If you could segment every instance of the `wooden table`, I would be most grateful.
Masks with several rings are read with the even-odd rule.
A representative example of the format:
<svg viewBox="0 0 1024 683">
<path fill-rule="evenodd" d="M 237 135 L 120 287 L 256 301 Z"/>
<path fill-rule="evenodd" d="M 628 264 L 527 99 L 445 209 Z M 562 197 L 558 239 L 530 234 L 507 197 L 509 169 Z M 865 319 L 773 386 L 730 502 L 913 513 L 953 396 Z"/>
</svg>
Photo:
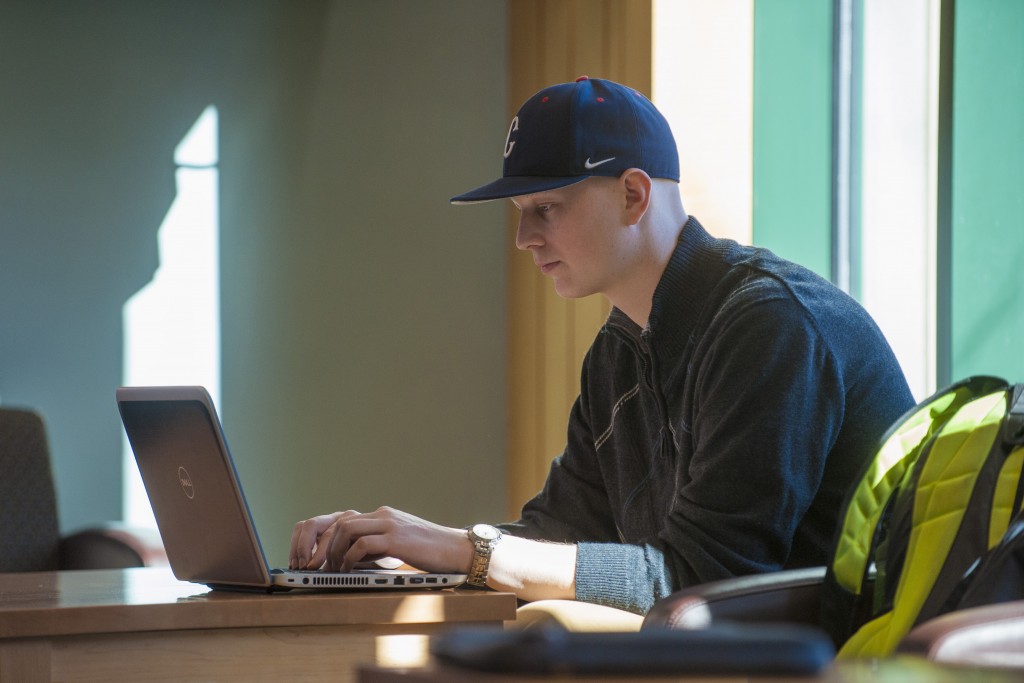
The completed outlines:
<svg viewBox="0 0 1024 683">
<path fill-rule="evenodd" d="M 1021 671 L 967 669 L 942 666 L 919 658 L 902 657 L 877 661 L 846 661 L 834 663 L 819 676 L 801 677 L 723 676 L 694 675 L 684 676 L 548 676 L 500 674 L 486 674 L 434 665 L 408 670 L 385 668 L 364 665 L 360 667 L 358 683 L 625 683 L 629 681 L 641 683 L 792 683 L 796 681 L 802 683 L 1013 683 L 1021 681 L 1024 676 Z"/>
<path fill-rule="evenodd" d="M 268 679 L 286 681 L 354 681 L 359 662 L 385 666 L 417 666 L 425 661 L 426 637 L 450 625 L 494 625 L 515 618 L 516 598 L 510 594 L 475 591 L 443 590 L 416 592 L 270 594 L 212 591 L 201 585 L 176 581 L 167 568 L 0 574 L 0 683 L 22 683 L 26 681 L 247 681 Z"/>
</svg>

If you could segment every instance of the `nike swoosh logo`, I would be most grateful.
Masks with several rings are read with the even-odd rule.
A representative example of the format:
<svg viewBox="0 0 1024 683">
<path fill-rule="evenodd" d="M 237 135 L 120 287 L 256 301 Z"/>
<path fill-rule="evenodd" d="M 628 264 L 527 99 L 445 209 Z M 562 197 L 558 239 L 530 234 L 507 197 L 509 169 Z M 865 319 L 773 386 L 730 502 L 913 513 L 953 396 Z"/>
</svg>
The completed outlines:
<svg viewBox="0 0 1024 683">
<path fill-rule="evenodd" d="M 615 159 L 615 157 L 609 158 L 595 162 L 591 162 L 590 158 L 588 157 L 584 165 L 586 170 L 590 170 L 595 168 L 601 165 L 609 162 Z"/>
</svg>

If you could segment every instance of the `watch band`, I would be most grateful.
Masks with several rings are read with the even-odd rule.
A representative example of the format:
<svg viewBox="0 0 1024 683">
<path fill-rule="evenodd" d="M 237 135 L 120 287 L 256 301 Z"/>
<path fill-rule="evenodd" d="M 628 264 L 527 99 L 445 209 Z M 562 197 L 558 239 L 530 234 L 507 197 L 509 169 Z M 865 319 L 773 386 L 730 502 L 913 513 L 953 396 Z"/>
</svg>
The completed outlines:
<svg viewBox="0 0 1024 683">
<path fill-rule="evenodd" d="M 491 557 L 494 548 L 501 539 L 501 532 L 492 526 L 484 524 L 478 524 L 470 528 L 467 533 L 469 538 L 474 545 L 474 555 L 467 581 L 468 585 L 478 587 L 486 587 L 487 580 Z"/>
</svg>

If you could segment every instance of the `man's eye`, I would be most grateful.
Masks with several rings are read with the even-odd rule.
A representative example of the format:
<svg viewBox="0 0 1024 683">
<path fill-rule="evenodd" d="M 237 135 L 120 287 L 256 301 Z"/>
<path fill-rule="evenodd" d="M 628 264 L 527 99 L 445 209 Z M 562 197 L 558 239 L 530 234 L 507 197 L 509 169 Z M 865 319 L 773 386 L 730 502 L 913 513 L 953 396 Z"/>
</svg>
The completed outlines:
<svg viewBox="0 0 1024 683">
<path fill-rule="evenodd" d="M 540 213 L 547 213 L 553 208 L 551 204 L 542 204 L 537 206 L 537 211 Z"/>
</svg>

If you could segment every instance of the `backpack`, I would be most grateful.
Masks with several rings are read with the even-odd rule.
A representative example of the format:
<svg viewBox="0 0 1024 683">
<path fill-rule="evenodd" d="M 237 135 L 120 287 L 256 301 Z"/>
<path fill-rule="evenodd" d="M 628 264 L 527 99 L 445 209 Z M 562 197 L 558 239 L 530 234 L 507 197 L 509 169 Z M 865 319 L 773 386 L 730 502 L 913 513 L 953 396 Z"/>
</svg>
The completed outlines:
<svg viewBox="0 0 1024 683">
<path fill-rule="evenodd" d="M 964 609 L 998 603 L 1024 600 L 1024 510 L 1017 516 L 998 545 L 989 552 L 979 563 L 974 571 L 970 572 L 951 599 L 955 609 Z"/>
<path fill-rule="evenodd" d="M 1024 385 L 1012 386 L 997 377 L 971 377 L 943 389 L 911 409 L 892 426 L 848 495 L 822 590 L 822 624 L 836 643 L 839 658 L 890 655 L 910 628 L 937 615 L 971 604 L 986 604 L 982 590 L 990 580 L 978 577 L 1003 574 L 1004 595 L 1020 595 L 1024 584 L 1024 516 L 1021 512 L 1024 483 Z"/>
</svg>

